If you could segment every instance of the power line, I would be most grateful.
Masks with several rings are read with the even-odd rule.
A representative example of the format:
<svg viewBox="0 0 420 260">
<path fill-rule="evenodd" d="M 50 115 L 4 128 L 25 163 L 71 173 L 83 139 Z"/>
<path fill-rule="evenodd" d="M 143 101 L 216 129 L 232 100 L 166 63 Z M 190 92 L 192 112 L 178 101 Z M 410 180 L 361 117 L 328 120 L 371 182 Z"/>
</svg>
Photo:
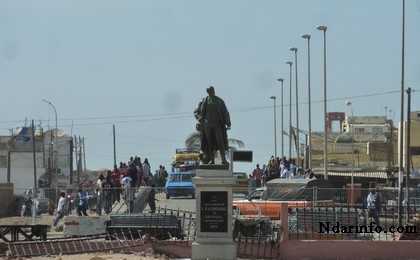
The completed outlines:
<svg viewBox="0 0 420 260">
<path fill-rule="evenodd" d="M 59 119 L 59 121 L 91 121 L 87 123 L 69 124 L 61 124 L 62 127 L 79 126 L 92 126 L 99 125 L 122 124 L 144 122 L 159 121 L 179 119 L 192 118 L 192 112 L 179 112 L 177 113 L 149 114 L 137 115 L 112 116 L 98 117 L 72 118 L 67 118 Z M 391 91 L 379 93 L 367 94 L 347 97 L 337 98 L 326 100 L 329 102 L 352 99 L 364 98 L 391 94 L 400 93 L 399 89 L 398 91 Z M 266 106 L 262 106 L 239 108 L 230 109 L 230 113 L 239 113 L 269 109 L 273 108 L 270 104 Z M 0 121 L 0 124 L 22 123 L 22 120 L 9 120 L 7 121 Z M 92 122 L 92 120 L 105 120 L 110 118 L 112 121 L 100 122 Z M 313 101 L 310 103 L 324 103 L 323 99 L 318 101 Z M 307 104 L 307 102 L 300 102 L 300 104 Z M 289 106 L 291 104 L 284 104 L 285 106 Z M 150 118 L 140 118 L 142 117 L 152 117 Z M 42 121 L 44 120 L 38 119 L 36 121 Z M 111 119 L 120 119 L 118 120 L 113 120 Z"/>
</svg>

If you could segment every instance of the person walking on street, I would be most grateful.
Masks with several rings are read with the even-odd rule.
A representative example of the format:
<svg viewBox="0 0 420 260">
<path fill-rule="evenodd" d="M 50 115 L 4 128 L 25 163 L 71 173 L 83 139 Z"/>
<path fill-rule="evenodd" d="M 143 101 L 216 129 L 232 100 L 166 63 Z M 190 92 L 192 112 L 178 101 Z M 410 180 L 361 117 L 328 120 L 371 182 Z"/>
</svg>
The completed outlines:
<svg viewBox="0 0 420 260">
<path fill-rule="evenodd" d="M 60 219 L 63 218 L 64 214 L 64 206 L 66 202 L 66 199 L 65 192 L 61 192 L 61 194 L 60 198 L 58 202 L 57 211 L 57 215 L 53 222 L 52 228 L 58 227 L 57 226 L 57 225 Z"/>
<path fill-rule="evenodd" d="M 374 195 L 372 191 L 368 194 L 366 201 L 367 203 L 367 209 L 369 213 L 369 217 L 373 218 L 377 226 L 378 224 L 379 226 L 379 218 L 378 213 L 376 209 L 376 198 L 375 193 Z"/>
<path fill-rule="evenodd" d="M 132 179 L 129 174 L 126 174 L 124 178 L 121 181 L 122 184 L 124 188 L 124 194 L 127 207 L 127 213 L 131 213 L 132 212 L 133 204 L 133 199 L 132 194 L 135 194 L 130 191 L 133 189 L 133 190 L 136 188 L 132 188 L 132 180 Z"/>
<path fill-rule="evenodd" d="M 79 203 L 77 209 L 77 214 L 78 216 L 82 216 L 82 212 L 84 216 L 88 216 L 87 211 L 87 201 L 86 192 L 82 189 L 80 188 L 78 191 Z"/>
<path fill-rule="evenodd" d="M 151 178 L 152 176 L 151 172 L 151 168 L 147 158 L 146 157 L 143 163 L 142 169 L 143 175 L 143 181 L 145 185 L 146 186 L 150 186 Z"/>
<path fill-rule="evenodd" d="M 27 201 L 25 203 L 25 211 L 24 216 L 28 217 L 32 216 L 32 207 L 33 203 L 31 198 L 29 197 Z"/>
<path fill-rule="evenodd" d="M 259 164 L 256 164 L 256 168 L 253 170 L 252 174 L 253 180 L 254 178 L 255 187 L 257 188 L 261 187 L 261 180 L 263 175 L 263 171 L 262 170 L 259 166 Z"/>
<path fill-rule="evenodd" d="M 143 173 L 143 165 L 140 157 L 135 156 L 134 158 L 134 162 L 133 162 L 135 167 L 137 171 L 137 176 L 135 180 L 136 180 L 135 186 L 137 187 L 141 185 L 142 181 Z"/>
<path fill-rule="evenodd" d="M 166 176 L 165 178 L 164 167 L 161 165 L 159 165 L 159 169 L 157 173 L 157 181 L 156 185 L 158 188 L 158 192 L 161 192 L 163 189 L 165 185 L 165 180 Z"/>
<path fill-rule="evenodd" d="M 53 215 L 55 208 L 55 207 L 53 202 L 50 198 L 47 205 L 48 209 L 48 211 L 49 215 Z"/>
<path fill-rule="evenodd" d="M 131 185 L 133 187 L 137 187 L 138 179 L 138 171 L 134 163 L 130 163 L 129 166 L 126 171 L 126 175 L 124 176 L 130 176 L 132 180 Z"/>
<path fill-rule="evenodd" d="M 107 172 L 107 177 L 106 175 L 105 181 L 103 185 L 104 210 L 106 214 L 110 214 L 112 210 L 113 199 L 113 195 L 115 186 L 115 184 L 114 180 L 112 176 L 112 173 L 109 169 Z"/>
<path fill-rule="evenodd" d="M 114 198 L 113 202 L 117 201 L 118 203 L 120 202 L 121 186 L 121 173 L 117 167 L 115 167 L 113 173 L 112 171 L 112 176 L 114 180 L 115 184 Z"/>
<path fill-rule="evenodd" d="M 148 200 L 149 206 L 151 210 L 150 213 L 155 213 L 156 207 L 156 205 L 155 200 L 156 202 L 155 193 L 156 195 L 155 188 L 155 184 L 152 184 L 151 187 L 151 189 L 149 193 Z"/>
<path fill-rule="evenodd" d="M 104 178 L 103 174 L 100 174 L 99 179 L 96 181 L 95 186 L 95 191 L 97 196 L 96 207 L 96 213 L 99 217 L 100 216 L 102 212 L 103 196 L 103 185 L 105 181 Z"/>
</svg>

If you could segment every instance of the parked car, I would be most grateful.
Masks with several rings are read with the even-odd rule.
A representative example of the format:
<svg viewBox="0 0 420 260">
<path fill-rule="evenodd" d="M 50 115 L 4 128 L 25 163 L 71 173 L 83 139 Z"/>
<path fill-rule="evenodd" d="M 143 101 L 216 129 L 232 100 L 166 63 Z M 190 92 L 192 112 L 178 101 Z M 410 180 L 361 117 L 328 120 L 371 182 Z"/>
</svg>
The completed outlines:
<svg viewBox="0 0 420 260">
<path fill-rule="evenodd" d="M 314 206 L 325 207 L 333 205 L 333 200 L 331 199 L 327 189 L 323 192 L 319 191 L 317 193 L 313 193 L 313 187 L 323 188 L 329 188 L 331 184 L 327 180 L 315 179 L 289 179 L 278 178 L 268 181 L 266 186 L 258 188 L 253 191 L 243 200 L 234 200 L 232 204 L 234 211 L 237 214 L 249 216 L 253 216 L 262 214 L 271 218 L 272 219 L 280 219 L 281 215 L 280 209 L 280 204 L 287 202 L 290 207 L 310 207 Z"/>
<path fill-rule="evenodd" d="M 47 198 L 36 198 L 35 200 L 34 198 L 35 211 L 36 215 L 40 215 L 48 212 L 48 203 L 49 199 Z"/>
<path fill-rule="evenodd" d="M 246 172 L 233 172 L 233 178 L 236 178 L 236 182 L 233 187 L 233 193 L 239 193 L 248 194 L 249 192 L 249 178 Z"/>
<path fill-rule="evenodd" d="M 193 173 L 190 171 L 175 171 L 177 172 L 173 172 L 169 173 L 166 184 L 165 185 L 165 190 L 166 198 L 170 200 L 170 197 L 185 196 L 191 196 L 194 200 L 195 198 L 195 185 L 192 181 Z"/>
</svg>

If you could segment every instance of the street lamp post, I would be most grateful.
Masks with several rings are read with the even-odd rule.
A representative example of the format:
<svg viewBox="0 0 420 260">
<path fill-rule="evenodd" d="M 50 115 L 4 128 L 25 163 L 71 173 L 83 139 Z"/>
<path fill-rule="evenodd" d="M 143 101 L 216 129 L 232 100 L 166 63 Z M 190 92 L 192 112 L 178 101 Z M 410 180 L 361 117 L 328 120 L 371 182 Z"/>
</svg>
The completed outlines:
<svg viewBox="0 0 420 260">
<path fill-rule="evenodd" d="M 276 159 L 277 157 L 277 143 L 276 130 L 277 132 L 276 127 L 276 96 L 272 96 L 269 98 L 273 99 L 274 115 L 274 139 L 275 152 L 274 154 Z"/>
<path fill-rule="evenodd" d="M 286 61 L 285 64 L 288 64 L 290 69 L 290 83 L 289 94 L 290 92 L 289 99 L 289 160 L 292 156 L 291 152 L 292 142 L 292 104 L 292 68 L 293 62 L 289 61 Z"/>
<path fill-rule="evenodd" d="M 284 128 L 284 116 L 283 109 L 284 105 L 283 94 L 283 78 L 278 78 L 277 80 L 281 82 L 281 145 L 282 143 L 281 150 L 281 156 L 284 156 L 284 138 L 283 134 Z"/>
<path fill-rule="evenodd" d="M 324 41 L 324 52 L 323 56 L 324 64 L 324 119 L 323 117 L 324 123 L 324 179 L 328 179 L 328 167 L 327 162 L 328 164 L 327 141 L 328 141 L 327 137 L 328 133 L 327 120 L 327 88 L 326 67 L 326 35 L 327 27 L 322 25 L 319 25 L 315 28 L 321 31 L 323 31 Z"/>
<path fill-rule="evenodd" d="M 351 137 L 352 145 L 351 147 L 352 151 L 352 155 L 351 172 L 351 205 L 353 205 L 354 201 L 354 118 L 353 111 L 352 102 L 348 101 L 346 101 L 346 105 L 350 107 L 351 108 L 352 122 L 351 133 L 352 131 Z M 349 121 L 351 120 L 346 120 L 348 121 L 348 125 L 350 126 Z"/>
<path fill-rule="evenodd" d="M 57 131 L 58 127 L 57 124 L 58 120 L 57 119 L 57 112 L 55 107 L 51 102 L 44 99 L 42 100 L 47 103 L 53 108 L 55 115 L 55 137 L 54 144 L 55 156 L 54 160 L 55 162 L 55 168 L 54 166 L 56 181 L 56 193 L 58 189 L 58 151 Z"/>
<path fill-rule="evenodd" d="M 300 165 L 300 159 L 299 161 L 300 155 L 300 151 L 299 153 L 300 148 L 299 145 L 300 147 L 299 141 L 300 143 L 299 134 L 299 108 L 298 103 L 299 105 L 298 82 L 298 73 L 297 54 L 298 48 L 294 47 L 290 47 L 289 50 L 294 52 L 295 58 L 295 75 L 296 95 L 296 142 L 297 164 Z"/>
<path fill-rule="evenodd" d="M 308 138 L 308 164 L 308 168 L 312 170 L 312 140 L 311 121 L 311 83 L 310 78 L 311 80 L 310 73 L 310 41 L 311 35 L 309 34 L 303 34 L 301 36 L 303 39 L 307 39 L 308 45 L 308 133 L 309 131 Z"/>
<path fill-rule="evenodd" d="M 402 3 L 402 48 L 401 57 L 402 61 L 401 66 L 401 82 L 400 105 L 400 115 L 399 138 L 399 164 L 398 187 L 398 223 L 401 227 L 402 224 L 403 196 L 402 190 L 404 169 L 403 164 L 403 153 L 404 131 L 404 95 L 405 65 L 405 0 L 403 0 Z M 407 164 L 406 167 L 410 167 Z M 408 185 L 407 187 L 407 193 L 408 191 Z"/>
</svg>

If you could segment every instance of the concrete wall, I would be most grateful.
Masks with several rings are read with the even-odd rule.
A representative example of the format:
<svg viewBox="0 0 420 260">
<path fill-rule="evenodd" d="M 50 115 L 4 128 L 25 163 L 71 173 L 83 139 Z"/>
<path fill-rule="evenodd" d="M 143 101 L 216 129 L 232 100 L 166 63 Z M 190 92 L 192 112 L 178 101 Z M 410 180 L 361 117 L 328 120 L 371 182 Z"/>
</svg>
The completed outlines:
<svg viewBox="0 0 420 260">
<path fill-rule="evenodd" d="M 0 217 L 5 217 L 10 216 L 11 212 L 12 212 L 13 196 L 13 183 L 0 183 Z"/>
<path fill-rule="evenodd" d="M 417 120 L 412 120 L 410 126 L 410 147 L 419 147 L 420 145 L 420 122 Z M 420 156 L 412 156 L 412 165 L 409 167 L 413 166 L 414 168 L 415 169 L 420 170 Z M 407 149 L 406 145 L 407 141 L 406 139 L 406 135 L 404 135 L 403 138 L 403 148 L 402 146 L 403 152 L 403 161 L 404 159 L 403 165 L 405 169 L 406 167 L 406 153 Z M 399 161 L 399 157 L 400 145 L 398 145 L 398 149 L 397 153 L 398 155 L 398 159 Z M 404 128 L 406 131 L 407 127 L 407 123 L 405 120 L 404 124 Z M 397 138 L 400 138 L 399 134 Z M 410 167 L 411 171 L 413 170 Z"/>
<path fill-rule="evenodd" d="M 410 142 L 411 146 L 413 146 L 420 147 L 420 121 L 412 121 L 411 124 L 411 131 Z M 415 155 L 417 156 L 412 156 L 412 162 L 414 166 L 414 168 L 420 171 L 420 155 Z"/>
<path fill-rule="evenodd" d="M 14 183 L 16 189 L 26 189 L 34 186 L 34 173 L 33 142 L 28 142 L 10 141 L 11 136 L 0 136 L 0 183 L 7 182 L 7 171 L 9 160 L 10 160 L 10 181 Z M 70 174 L 72 167 L 72 137 L 64 135 L 57 138 L 58 146 L 58 178 L 61 187 L 69 187 L 70 179 Z M 36 147 L 36 151 L 35 155 L 36 159 L 36 172 L 38 181 L 41 178 L 48 179 L 46 175 L 48 168 L 48 157 L 52 156 L 55 158 L 50 152 L 51 147 L 49 135 L 45 135 L 46 142 L 44 142 L 40 139 L 35 142 Z M 52 186 L 55 186 L 55 172 L 54 175 Z M 15 194 L 21 194 L 21 191 L 15 191 Z M 10 159 L 8 159 L 9 148 L 10 150 Z"/>
<path fill-rule="evenodd" d="M 419 255 L 418 247 L 420 246 L 420 241 L 354 241 L 348 240 L 338 241 L 322 240 L 318 241 L 312 240 L 290 240 L 288 241 L 283 241 L 280 246 L 281 254 L 281 259 L 300 259 L 304 258 L 329 259 L 418 259 Z"/>
<path fill-rule="evenodd" d="M 419 253 L 420 241 L 374 241 L 352 240 L 289 240 L 288 223 L 288 218 L 281 218 L 282 236 L 280 244 L 280 253 L 281 259 L 302 259 L 306 258 L 311 259 L 393 259 L 418 259 Z M 288 216 L 288 208 L 286 203 L 281 205 L 282 216 Z"/>
</svg>

